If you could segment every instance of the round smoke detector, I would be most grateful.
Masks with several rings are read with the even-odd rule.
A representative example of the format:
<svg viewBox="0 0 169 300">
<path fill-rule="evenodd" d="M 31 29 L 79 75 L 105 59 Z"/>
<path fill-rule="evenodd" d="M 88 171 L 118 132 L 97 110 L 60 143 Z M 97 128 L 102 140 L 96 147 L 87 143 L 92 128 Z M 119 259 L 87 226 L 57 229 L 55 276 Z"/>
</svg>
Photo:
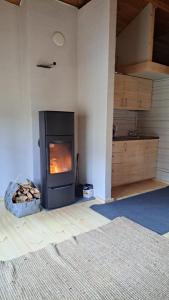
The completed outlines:
<svg viewBox="0 0 169 300">
<path fill-rule="evenodd" d="M 60 47 L 64 45 L 65 41 L 65 39 L 64 35 L 60 32 L 55 32 L 53 35 L 52 39 L 55 44 Z"/>
</svg>

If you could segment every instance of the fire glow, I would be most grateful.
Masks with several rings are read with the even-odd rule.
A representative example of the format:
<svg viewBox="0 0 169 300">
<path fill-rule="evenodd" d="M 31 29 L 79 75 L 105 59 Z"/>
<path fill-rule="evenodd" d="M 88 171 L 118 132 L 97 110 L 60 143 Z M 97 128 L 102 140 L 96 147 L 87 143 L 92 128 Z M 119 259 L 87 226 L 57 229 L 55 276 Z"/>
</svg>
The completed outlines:
<svg viewBox="0 0 169 300">
<path fill-rule="evenodd" d="M 68 144 L 51 144 L 49 145 L 50 151 L 50 174 L 56 174 L 61 173 L 68 172 L 72 170 L 72 159 L 70 145 Z"/>
</svg>

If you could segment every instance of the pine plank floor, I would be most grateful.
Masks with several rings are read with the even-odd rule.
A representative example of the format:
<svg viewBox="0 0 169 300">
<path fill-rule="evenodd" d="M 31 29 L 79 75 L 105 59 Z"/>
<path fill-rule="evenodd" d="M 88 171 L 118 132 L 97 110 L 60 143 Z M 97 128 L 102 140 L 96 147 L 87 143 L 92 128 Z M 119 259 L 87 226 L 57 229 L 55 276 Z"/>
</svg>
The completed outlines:
<svg viewBox="0 0 169 300">
<path fill-rule="evenodd" d="M 55 210 L 49 211 L 44 210 L 37 214 L 18 219 L 5 209 L 3 201 L 0 199 L 0 260 L 3 261 L 18 257 L 32 251 L 38 250 L 53 242 L 58 243 L 70 238 L 71 237 L 97 228 L 111 222 L 108 219 L 93 211 L 90 206 L 94 204 L 101 204 L 101 200 L 96 200 L 81 202 Z M 128 196 L 132 193 L 136 194 L 150 190 L 153 190 L 167 186 L 166 184 L 152 181 L 154 182 L 148 182 L 142 183 L 141 188 L 137 184 L 133 186 L 122 188 L 123 189 L 118 188 L 117 192 L 122 196 Z M 169 233 L 164 235 L 169 239 Z"/>
<path fill-rule="evenodd" d="M 11 259 L 25 254 L 31 251 L 35 251 L 44 247 L 53 242 L 58 243 L 71 237 L 78 234 L 89 231 L 110 222 L 108 219 L 98 214 L 89 208 L 93 204 L 103 203 L 101 201 L 95 200 L 83 202 L 55 210 L 49 211 L 44 210 L 37 214 L 18 219 L 5 209 L 2 199 L 0 202 L 0 260 L 3 261 Z"/>
<path fill-rule="evenodd" d="M 160 189 L 168 186 L 169 184 L 165 183 L 155 179 L 149 179 L 151 180 L 146 180 L 139 182 L 129 184 L 115 187 L 112 188 L 112 198 L 115 200 L 119 200 L 132 196 L 138 195 L 142 193 L 148 192 Z"/>
</svg>

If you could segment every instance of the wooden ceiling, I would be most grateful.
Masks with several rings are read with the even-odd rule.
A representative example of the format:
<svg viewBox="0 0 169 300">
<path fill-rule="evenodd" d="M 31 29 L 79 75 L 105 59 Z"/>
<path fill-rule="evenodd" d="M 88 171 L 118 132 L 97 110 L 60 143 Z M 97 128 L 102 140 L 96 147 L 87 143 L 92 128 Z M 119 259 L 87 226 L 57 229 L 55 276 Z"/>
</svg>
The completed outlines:
<svg viewBox="0 0 169 300">
<path fill-rule="evenodd" d="M 159 7 L 165 11 L 169 12 L 169 0 L 117 0 L 118 5 L 117 12 L 117 35 L 135 18 L 146 5 L 150 2 L 154 4 L 155 6 Z M 86 4 L 92 0 L 59 0 L 62 2 L 75 6 L 79 8 L 83 7 Z M 21 0 L 5 0 L 13 4 L 20 5 Z"/>
<path fill-rule="evenodd" d="M 81 8 L 82 7 L 90 1 L 92 0 L 59 0 L 62 2 L 75 6 L 79 8 Z"/>
<path fill-rule="evenodd" d="M 118 4 L 117 15 L 117 35 L 135 18 L 146 5 L 150 2 L 154 4 L 154 5 L 163 9 L 164 10 L 169 11 L 169 0 L 117 0 Z M 61 1 L 75 6 L 79 8 L 80 8 L 90 1 L 92 0 L 59 0 Z"/>
<path fill-rule="evenodd" d="M 86 4 L 88 2 L 92 0 L 59 0 L 62 2 L 75 6 L 79 8 L 80 8 Z M 20 5 L 21 1 L 22 0 L 4 0 L 12 4 L 19 5 Z"/>
<path fill-rule="evenodd" d="M 169 12 L 169 0 L 116 0 L 118 1 L 117 20 L 117 35 L 133 20 L 148 3 L 152 3 L 153 4 L 157 7 L 159 7 L 165 11 Z"/>
<path fill-rule="evenodd" d="M 117 19 L 117 35 L 132 21 L 147 4 L 147 0 L 118 0 Z"/>
<path fill-rule="evenodd" d="M 18 5 L 18 7 L 21 3 L 21 0 L 7 0 L 5 1 L 12 3 L 10 4 Z"/>
<path fill-rule="evenodd" d="M 125 28 L 139 13 L 147 4 L 147 0 L 117 0 L 118 5 L 117 22 L 117 34 Z M 90 0 L 59 0 L 65 3 L 70 4 L 79 8 L 83 7 L 87 2 L 92 1 Z"/>
</svg>

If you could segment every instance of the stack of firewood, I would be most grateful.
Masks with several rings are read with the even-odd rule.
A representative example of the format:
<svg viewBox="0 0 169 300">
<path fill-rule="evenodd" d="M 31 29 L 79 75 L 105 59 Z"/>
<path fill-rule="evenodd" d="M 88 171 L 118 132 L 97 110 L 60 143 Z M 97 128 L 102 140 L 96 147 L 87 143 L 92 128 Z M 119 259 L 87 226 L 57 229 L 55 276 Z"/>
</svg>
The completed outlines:
<svg viewBox="0 0 169 300">
<path fill-rule="evenodd" d="M 19 188 L 18 189 L 15 193 L 12 200 L 13 200 L 14 203 L 20 203 L 29 202 L 35 199 L 40 199 L 40 192 L 37 187 L 35 187 L 30 181 L 29 183 L 21 184 L 19 184 Z"/>
</svg>

